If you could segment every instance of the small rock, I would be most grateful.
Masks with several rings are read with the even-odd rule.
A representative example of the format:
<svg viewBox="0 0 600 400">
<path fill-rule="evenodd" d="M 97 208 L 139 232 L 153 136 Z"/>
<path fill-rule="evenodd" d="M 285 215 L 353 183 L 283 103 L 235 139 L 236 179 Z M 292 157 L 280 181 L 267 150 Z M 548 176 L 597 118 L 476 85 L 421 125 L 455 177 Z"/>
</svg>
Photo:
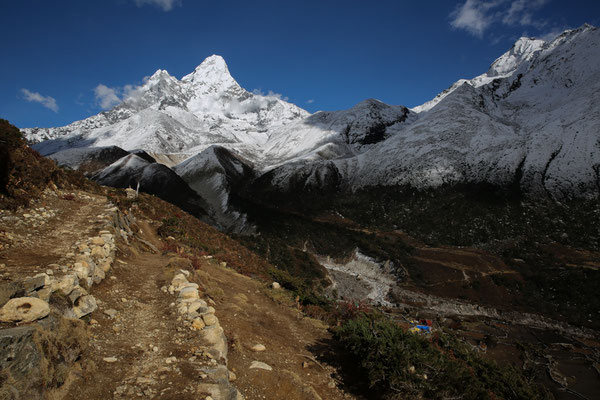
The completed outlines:
<svg viewBox="0 0 600 400">
<path fill-rule="evenodd" d="M 100 266 L 100 269 L 106 273 L 111 269 L 111 262 L 107 260 L 103 262 L 102 262 Z"/>
<path fill-rule="evenodd" d="M 105 242 L 103 238 L 99 237 L 93 237 L 91 240 L 91 244 L 93 245 L 100 246 L 104 246 Z"/>
<path fill-rule="evenodd" d="M 86 290 L 80 286 L 76 286 L 71 292 L 68 296 L 68 297 L 72 304 L 75 304 L 78 299 L 82 296 L 84 296 L 88 294 Z"/>
<path fill-rule="evenodd" d="M 52 289 L 48 287 L 44 287 L 36 291 L 37 297 L 42 300 L 46 302 L 48 302 L 52 293 Z"/>
<path fill-rule="evenodd" d="M 211 326 L 217 324 L 218 320 L 216 316 L 213 314 L 204 314 L 203 316 L 202 314 L 202 319 L 206 325 L 207 326 Z"/>
<path fill-rule="evenodd" d="M 188 305 L 188 313 L 197 312 L 199 313 L 208 311 L 207 304 L 204 300 L 200 299 L 197 299 L 193 301 Z M 203 311 L 202 312 L 203 309 L 207 309 Z"/>
<path fill-rule="evenodd" d="M 180 290 L 179 297 L 182 299 L 198 299 L 199 297 L 198 290 L 195 288 L 191 287 L 187 287 Z"/>
<path fill-rule="evenodd" d="M 332 389 L 336 387 L 336 384 L 334 380 L 330 380 L 327 386 L 328 386 L 328 388 Z"/>
<path fill-rule="evenodd" d="M 89 275 L 89 267 L 87 263 L 76 262 L 73 266 L 73 271 L 77 276 L 80 280 L 86 280 Z"/>
<path fill-rule="evenodd" d="M 155 380 L 151 378 L 145 377 L 139 377 L 136 379 L 136 383 L 142 385 L 149 385 L 155 383 Z"/>
<path fill-rule="evenodd" d="M 44 286 L 48 283 L 50 283 L 50 277 L 46 274 L 38 274 L 33 277 L 27 279 L 23 281 L 23 286 L 26 293 L 34 292 L 33 291 Z"/>
<path fill-rule="evenodd" d="M 192 322 L 192 326 L 193 328 L 198 330 L 202 330 L 206 325 L 202 319 L 200 318 L 195 318 Z"/>
<path fill-rule="evenodd" d="M 72 310 L 76 318 L 80 318 L 93 312 L 98 308 L 95 298 L 91 295 L 86 295 L 80 297 L 76 302 L 76 304 Z"/>
<path fill-rule="evenodd" d="M 272 289 L 280 289 L 281 287 L 279 283 L 277 282 L 273 282 L 271 285 Z"/>
<path fill-rule="evenodd" d="M 79 284 L 79 278 L 75 275 L 64 275 L 60 280 L 56 281 L 53 285 L 53 289 L 58 292 L 65 296 L 66 296 L 73 290 L 75 286 Z"/>
<path fill-rule="evenodd" d="M 220 266 L 223 268 L 227 267 L 227 262 L 222 262 L 221 261 Z"/>
<path fill-rule="evenodd" d="M 175 289 L 176 290 L 180 290 L 180 288 L 185 284 L 189 282 L 185 276 L 185 275 L 180 273 L 180 274 L 175 275 L 171 282 L 171 284 Z"/>
<path fill-rule="evenodd" d="M 108 309 L 104 311 L 104 315 L 105 314 L 111 318 L 115 318 L 118 314 L 118 311 L 114 309 Z"/>
<path fill-rule="evenodd" d="M 14 322 L 18 321 L 31 322 L 41 318 L 45 317 L 49 314 L 50 310 L 48 303 L 40 299 L 31 297 L 22 297 L 18 298 L 14 298 L 8 301 L 0 310 L 0 321 L 5 322 Z"/>
<path fill-rule="evenodd" d="M 78 250 L 83 253 L 91 251 L 87 244 L 83 243 L 83 244 L 78 245 Z"/>
<path fill-rule="evenodd" d="M 121 298 L 121 302 L 126 303 L 128 300 L 125 298 Z"/>
<path fill-rule="evenodd" d="M 105 250 L 101 247 L 94 247 L 91 252 L 91 256 L 96 259 L 101 259 L 106 257 L 106 255 Z"/>
<path fill-rule="evenodd" d="M 257 344 L 253 346 L 252 345 L 251 350 L 252 350 L 256 352 L 262 352 L 266 350 L 266 347 L 262 344 Z"/>
<path fill-rule="evenodd" d="M 155 346 L 152 348 L 153 352 L 158 352 L 159 350 L 160 349 L 156 346 Z"/>
<path fill-rule="evenodd" d="M 105 277 L 105 273 L 103 269 L 101 268 L 96 268 L 91 276 L 94 283 L 97 284 L 101 282 Z"/>
<path fill-rule="evenodd" d="M 102 359 L 104 360 L 103 361 L 107 362 L 108 363 L 113 363 L 117 361 L 117 358 L 115 357 L 106 357 Z"/>
<path fill-rule="evenodd" d="M 93 319 L 90 319 L 89 323 L 91 324 L 89 325 L 95 325 L 99 324 L 97 320 Z"/>
<path fill-rule="evenodd" d="M 249 368 L 252 369 L 261 369 L 269 371 L 272 371 L 272 367 L 267 364 L 263 362 L 257 361 L 255 360 L 254 362 L 253 360 Z"/>
<path fill-rule="evenodd" d="M 197 283 L 193 283 L 189 282 L 182 285 L 181 289 L 190 288 L 198 289 L 199 285 Z"/>
<path fill-rule="evenodd" d="M 236 380 L 237 378 L 236 374 L 232 371 L 229 371 L 229 376 L 228 378 L 230 382 L 232 382 Z"/>
</svg>

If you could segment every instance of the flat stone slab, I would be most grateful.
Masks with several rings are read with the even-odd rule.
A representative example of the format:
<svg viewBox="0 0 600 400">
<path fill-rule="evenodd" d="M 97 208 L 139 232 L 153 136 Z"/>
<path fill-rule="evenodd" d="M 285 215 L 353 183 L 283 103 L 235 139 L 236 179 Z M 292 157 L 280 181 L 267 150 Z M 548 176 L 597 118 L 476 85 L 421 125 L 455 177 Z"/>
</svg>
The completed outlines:
<svg viewBox="0 0 600 400">
<path fill-rule="evenodd" d="M 257 361 L 255 360 L 254 362 L 253 360 L 249 368 L 252 369 L 261 369 L 269 371 L 272 371 L 272 367 L 269 365 L 263 362 Z"/>
</svg>

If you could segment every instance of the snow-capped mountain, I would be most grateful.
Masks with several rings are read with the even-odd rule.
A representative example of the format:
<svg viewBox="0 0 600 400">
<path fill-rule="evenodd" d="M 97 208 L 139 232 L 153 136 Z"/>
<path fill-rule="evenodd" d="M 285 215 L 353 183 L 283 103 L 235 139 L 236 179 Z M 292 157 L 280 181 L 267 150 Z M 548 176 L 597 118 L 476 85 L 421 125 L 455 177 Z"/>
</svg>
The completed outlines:
<svg viewBox="0 0 600 400">
<path fill-rule="evenodd" d="M 395 123 L 385 128 L 382 141 L 351 157 L 312 157 L 279 166 L 267 174 L 270 184 L 285 189 L 291 183 L 304 182 L 305 186 L 322 186 L 324 182 L 341 182 L 351 189 L 376 185 L 410 185 L 420 187 L 437 186 L 446 183 L 471 182 L 485 182 L 503 185 L 517 183 L 528 192 L 546 192 L 554 197 L 597 196 L 600 192 L 600 30 L 585 24 L 579 29 L 567 31 L 551 42 L 525 38 L 519 39 L 511 49 L 495 61 L 486 74 L 470 80 L 461 80 L 429 102 L 412 110 L 403 123 Z M 307 119 L 319 118 L 318 113 Z M 310 135 L 310 130 L 306 129 L 305 137 Z"/>
<path fill-rule="evenodd" d="M 24 129 L 27 138 L 33 142 L 42 142 L 36 148 L 43 154 L 49 154 L 69 147 L 84 147 L 117 146 L 129 150 L 140 148 L 153 153 L 182 153 L 193 155 L 214 144 L 227 144 L 251 156 L 266 142 L 269 132 L 310 115 L 306 111 L 273 95 L 264 95 L 251 93 L 240 87 L 230 74 L 227 66 L 222 57 L 214 55 L 205 60 L 191 73 L 179 80 L 163 70 L 156 71 L 142 86 L 132 90 L 122 103 L 110 110 L 60 128 L 42 128 Z"/>
<path fill-rule="evenodd" d="M 61 128 L 24 130 L 31 141 L 53 139 L 35 145 L 45 155 L 66 147 L 117 145 L 125 149 L 140 148 L 152 153 L 179 153 L 195 157 L 175 168 L 189 185 L 202 192 L 225 212 L 228 207 L 216 191 L 231 188 L 226 180 L 238 178 L 231 166 L 239 164 L 254 170 L 252 174 L 243 173 L 245 181 L 257 176 L 261 186 L 267 184 L 280 190 L 301 187 L 321 187 L 333 184 L 349 189 L 379 185 L 406 185 L 430 187 L 447 183 L 486 182 L 500 185 L 517 184 L 527 192 L 545 192 L 554 197 L 598 196 L 600 188 L 600 30 L 586 24 L 578 29 L 565 32 L 550 42 L 528 38 L 520 38 L 511 49 L 497 59 L 484 74 L 469 80 L 462 79 L 427 103 L 411 109 L 401 106 L 391 106 L 370 98 L 345 111 L 309 113 L 276 97 L 250 93 L 239 86 L 231 76 L 223 59 L 217 56 L 209 57 L 190 74 L 178 80 L 160 69 L 121 104 L 111 110 Z M 211 184 L 198 181 L 211 176 Z"/>
</svg>

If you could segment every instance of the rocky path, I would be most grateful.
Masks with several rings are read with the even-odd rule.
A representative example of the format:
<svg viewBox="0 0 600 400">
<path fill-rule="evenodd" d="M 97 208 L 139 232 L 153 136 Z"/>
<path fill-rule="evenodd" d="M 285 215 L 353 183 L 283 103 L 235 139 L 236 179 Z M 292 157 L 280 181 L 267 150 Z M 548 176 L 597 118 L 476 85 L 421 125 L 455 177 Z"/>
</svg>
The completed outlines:
<svg viewBox="0 0 600 400">
<path fill-rule="evenodd" d="M 9 282 L 44 273 L 57 280 L 73 275 L 84 259 L 90 261 L 95 250 L 92 243 L 110 230 L 116 241 L 116 253 L 111 253 L 111 266 L 102 279 L 87 288 L 94 307 L 84 313 L 78 323 L 80 333 L 89 337 L 88 345 L 69 368 L 62 386 L 44 390 L 43 399 L 129 399 L 134 398 L 167 399 L 330 399 L 335 400 L 352 398 L 341 389 L 335 369 L 321 361 L 319 350 L 331 336 L 323 324 L 305 317 L 296 307 L 292 296 L 281 289 L 272 289 L 266 284 L 236 273 L 208 255 L 193 266 L 189 259 L 162 253 L 163 244 L 153 231 L 158 222 L 144 219 L 143 215 L 135 216 L 128 235 L 111 225 L 117 212 L 106 197 L 83 192 L 66 193 L 55 190 L 48 192 L 30 208 L 16 212 L 0 211 L 0 280 Z M 173 278 L 182 273 L 188 277 L 190 287 L 196 285 L 210 315 L 201 314 L 197 325 L 181 308 L 181 292 L 167 290 Z M 217 351 L 207 332 L 223 332 L 227 342 Z"/>
<path fill-rule="evenodd" d="M 169 262 L 168 258 L 157 254 L 145 253 L 125 262 L 117 262 L 113 277 L 94 293 L 100 302 L 99 310 L 92 315 L 91 327 L 92 335 L 90 346 L 86 354 L 82 379 L 71 387 L 67 399 L 96 399 L 141 397 L 148 398 L 197 398 L 196 387 L 201 373 L 189 360 L 200 345 L 197 334 L 185 329 L 176 320 L 177 314 L 171 305 L 173 298 L 160 290 L 161 284 L 157 279 L 162 270 Z"/>
<path fill-rule="evenodd" d="M 5 280 L 13 280 L 41 272 L 45 272 L 49 267 L 64 265 L 73 255 L 73 244 L 79 240 L 96 234 L 106 223 L 108 216 L 107 209 L 112 207 L 105 197 L 83 192 L 66 192 L 47 190 L 41 199 L 34 201 L 30 208 L 16 212 L 0 210 L 0 265 L 5 265 L 0 270 L 1 277 Z"/>
</svg>

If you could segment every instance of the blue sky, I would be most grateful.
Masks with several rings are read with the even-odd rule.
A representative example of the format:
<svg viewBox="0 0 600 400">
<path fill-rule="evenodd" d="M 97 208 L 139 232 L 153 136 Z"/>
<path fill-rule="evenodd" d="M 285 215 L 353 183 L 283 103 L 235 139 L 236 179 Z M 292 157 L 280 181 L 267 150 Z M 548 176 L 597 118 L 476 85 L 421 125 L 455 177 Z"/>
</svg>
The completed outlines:
<svg viewBox="0 0 600 400">
<path fill-rule="evenodd" d="M 192 71 L 207 56 L 218 54 L 224 57 L 234 78 L 246 89 L 276 92 L 309 111 L 345 109 L 367 98 L 376 98 L 390 104 L 416 106 L 428 100 L 460 78 L 470 78 L 486 71 L 489 65 L 523 35 L 549 38 L 565 29 L 578 27 L 585 23 L 600 26 L 600 1 L 563 0 L 359 1 L 282 1 L 106 0 L 64 1 L 2 0 L 0 11 L 2 61 L 0 65 L 0 115 L 20 127 L 61 126 L 102 111 L 102 100 L 97 89 L 101 84 L 118 95 L 129 85 L 140 85 L 143 78 L 160 68 L 179 78 Z"/>
</svg>

